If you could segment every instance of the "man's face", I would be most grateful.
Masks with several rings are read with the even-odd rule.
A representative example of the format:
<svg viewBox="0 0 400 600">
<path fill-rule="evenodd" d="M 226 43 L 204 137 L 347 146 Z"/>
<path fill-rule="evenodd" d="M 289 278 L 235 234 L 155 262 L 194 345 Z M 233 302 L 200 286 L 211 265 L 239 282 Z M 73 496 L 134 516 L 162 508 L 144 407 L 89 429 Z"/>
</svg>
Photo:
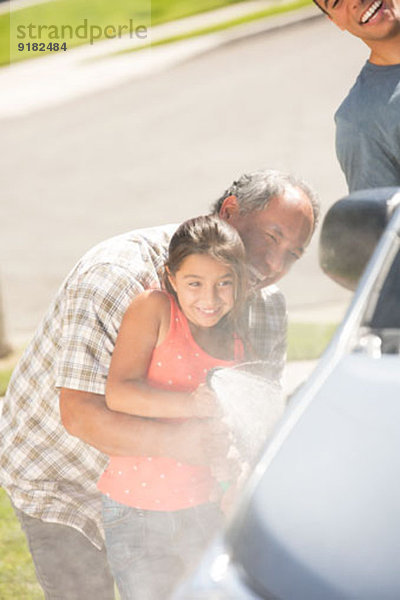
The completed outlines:
<svg viewBox="0 0 400 600">
<path fill-rule="evenodd" d="M 377 42 L 383 42 L 392 38 L 400 35 L 400 13 L 399 0 L 316 0 L 319 6 L 326 12 L 328 16 L 340 29 L 345 30 L 366 42 L 367 44 Z"/>
<path fill-rule="evenodd" d="M 232 196 L 226 199 L 221 207 L 220 216 L 237 229 L 244 243 L 250 265 L 257 271 L 258 277 L 261 281 L 258 287 L 264 287 L 276 282 L 288 272 L 290 268 L 302 255 L 312 236 L 313 220 L 313 214 L 312 207 L 308 198 L 302 191 L 294 188 L 281 197 L 275 197 L 271 199 L 266 208 L 243 215 L 240 214 L 236 198 Z"/>
</svg>

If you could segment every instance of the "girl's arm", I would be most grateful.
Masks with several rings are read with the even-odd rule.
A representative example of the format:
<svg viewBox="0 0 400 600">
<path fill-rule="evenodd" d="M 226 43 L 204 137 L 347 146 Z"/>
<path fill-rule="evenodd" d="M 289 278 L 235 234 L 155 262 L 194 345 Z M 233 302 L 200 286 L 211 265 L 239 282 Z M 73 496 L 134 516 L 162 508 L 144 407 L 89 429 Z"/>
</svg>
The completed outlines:
<svg viewBox="0 0 400 600">
<path fill-rule="evenodd" d="M 169 325 L 170 313 L 170 302 L 167 296 L 160 291 L 154 290 L 143 293 L 135 298 L 124 315 L 118 335 L 112 358 L 106 386 L 106 401 L 108 408 L 115 411 L 122 412 L 137 416 L 155 418 L 204 417 L 213 416 L 215 412 L 207 402 L 198 403 L 190 393 L 160 390 L 149 385 L 146 381 L 146 377 L 153 350 L 165 337 Z"/>
</svg>

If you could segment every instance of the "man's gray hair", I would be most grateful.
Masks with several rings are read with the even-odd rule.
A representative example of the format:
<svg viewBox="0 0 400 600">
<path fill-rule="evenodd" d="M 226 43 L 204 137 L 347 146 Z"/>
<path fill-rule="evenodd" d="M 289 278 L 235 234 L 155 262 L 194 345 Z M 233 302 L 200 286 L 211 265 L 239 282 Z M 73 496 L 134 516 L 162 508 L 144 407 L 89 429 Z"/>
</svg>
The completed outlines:
<svg viewBox="0 0 400 600">
<path fill-rule="evenodd" d="M 228 197 L 233 195 L 237 198 L 239 209 L 241 214 L 247 214 L 251 212 L 264 209 L 272 198 L 282 196 L 290 189 L 300 189 L 309 199 L 313 212 L 314 219 L 313 230 L 314 231 L 319 219 L 320 209 L 319 201 L 316 192 L 303 180 L 293 175 L 274 170 L 259 170 L 251 173 L 244 174 L 227 189 L 224 193 L 213 205 L 211 209 L 213 213 L 219 213 L 224 200 Z"/>
</svg>

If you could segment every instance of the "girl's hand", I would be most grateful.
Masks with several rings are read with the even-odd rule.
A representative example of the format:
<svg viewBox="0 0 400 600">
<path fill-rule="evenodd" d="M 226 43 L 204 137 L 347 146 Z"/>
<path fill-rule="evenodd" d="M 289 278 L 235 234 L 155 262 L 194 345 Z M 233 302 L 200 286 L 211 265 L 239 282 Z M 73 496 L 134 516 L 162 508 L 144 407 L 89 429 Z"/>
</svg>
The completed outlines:
<svg viewBox="0 0 400 600">
<path fill-rule="evenodd" d="M 222 411 L 219 404 L 218 399 L 214 392 L 205 384 L 201 384 L 191 395 L 193 403 L 193 416 L 201 418 L 214 417 L 218 417 L 222 416 Z"/>
</svg>

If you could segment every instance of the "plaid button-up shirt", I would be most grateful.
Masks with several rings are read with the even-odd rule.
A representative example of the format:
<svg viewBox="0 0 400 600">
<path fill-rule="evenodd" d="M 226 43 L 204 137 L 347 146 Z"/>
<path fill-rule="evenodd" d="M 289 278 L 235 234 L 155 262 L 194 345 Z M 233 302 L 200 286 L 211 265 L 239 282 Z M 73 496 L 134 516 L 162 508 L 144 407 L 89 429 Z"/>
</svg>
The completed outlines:
<svg viewBox="0 0 400 600">
<path fill-rule="evenodd" d="M 104 395 L 108 369 L 121 320 L 133 297 L 148 288 L 159 287 L 170 238 L 176 225 L 134 231 L 105 241 L 88 252 L 65 280 L 49 310 L 14 372 L 4 399 L 0 399 L 0 483 L 7 491 L 16 507 L 31 516 L 50 522 L 64 524 L 75 528 L 87 536 L 97 548 L 103 546 L 99 494 L 96 484 L 107 463 L 107 457 L 96 449 L 67 433 L 60 420 L 58 389 L 62 387 Z M 282 376 L 286 347 L 286 308 L 283 295 L 274 285 L 253 295 L 249 312 L 250 341 L 261 356 L 273 364 L 277 379 Z"/>
</svg>

